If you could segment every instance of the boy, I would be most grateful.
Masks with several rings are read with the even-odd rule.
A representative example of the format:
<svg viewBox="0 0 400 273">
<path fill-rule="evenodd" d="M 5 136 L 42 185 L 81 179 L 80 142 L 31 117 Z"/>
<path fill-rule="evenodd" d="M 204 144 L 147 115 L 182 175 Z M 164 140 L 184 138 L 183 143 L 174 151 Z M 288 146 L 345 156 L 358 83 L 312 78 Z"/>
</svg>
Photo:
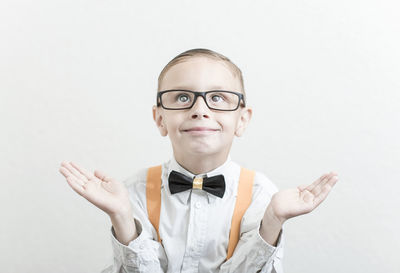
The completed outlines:
<svg viewBox="0 0 400 273">
<path fill-rule="evenodd" d="M 278 192 L 276 187 L 264 174 L 243 168 L 231 160 L 229 153 L 234 136 L 241 136 L 252 116 L 252 109 L 247 106 L 241 70 L 226 57 L 213 51 L 205 49 L 193 49 L 182 53 L 169 62 L 159 76 L 157 99 L 157 105 L 153 106 L 153 118 L 162 136 L 169 136 L 173 150 L 173 157 L 162 165 L 144 169 L 127 179 L 123 185 L 97 170 L 92 173 L 71 162 L 63 162 L 60 171 L 74 190 L 109 215 L 112 223 L 111 234 L 114 257 L 114 264 L 103 271 L 108 273 L 127 272 L 240 272 L 246 273 L 259 272 L 283 272 L 281 261 L 283 254 L 283 224 L 288 219 L 312 211 L 323 201 L 337 181 L 337 173 L 325 174 L 311 184 Z"/>
</svg>

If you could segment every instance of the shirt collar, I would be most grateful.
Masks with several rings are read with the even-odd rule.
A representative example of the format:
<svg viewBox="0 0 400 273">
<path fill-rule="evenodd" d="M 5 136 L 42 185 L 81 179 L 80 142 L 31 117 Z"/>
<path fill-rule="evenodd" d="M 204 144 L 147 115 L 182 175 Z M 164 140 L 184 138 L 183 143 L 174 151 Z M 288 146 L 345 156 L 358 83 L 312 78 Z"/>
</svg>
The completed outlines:
<svg viewBox="0 0 400 273">
<path fill-rule="evenodd" d="M 181 173 L 192 178 L 195 177 L 203 177 L 207 176 L 208 177 L 217 175 L 221 174 L 225 176 L 224 177 L 226 184 L 226 190 L 223 198 L 225 198 L 229 187 L 231 187 L 230 183 L 231 179 L 235 174 L 231 172 L 235 164 L 232 160 L 229 153 L 226 161 L 221 165 L 214 169 L 208 172 L 196 175 L 187 170 L 179 164 L 176 160 L 174 156 L 170 159 L 168 166 L 166 175 L 166 179 L 163 179 L 163 184 L 162 186 L 167 188 L 169 194 L 171 194 L 169 190 L 168 183 L 168 177 L 171 171 L 176 171 Z M 189 201 L 189 198 L 193 190 L 185 190 L 187 191 L 180 192 L 171 196 L 176 196 L 180 202 L 186 205 Z M 205 191 L 201 191 L 208 196 L 208 203 L 214 203 L 218 197 Z"/>
</svg>

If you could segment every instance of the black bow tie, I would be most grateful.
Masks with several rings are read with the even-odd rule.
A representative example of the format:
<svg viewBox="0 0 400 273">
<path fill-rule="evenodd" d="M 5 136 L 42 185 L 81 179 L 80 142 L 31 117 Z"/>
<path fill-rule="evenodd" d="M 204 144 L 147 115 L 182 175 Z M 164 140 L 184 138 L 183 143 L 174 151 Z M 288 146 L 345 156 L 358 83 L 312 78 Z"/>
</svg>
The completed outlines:
<svg viewBox="0 0 400 273">
<path fill-rule="evenodd" d="M 175 171 L 171 171 L 168 178 L 169 186 L 171 193 L 173 194 L 194 188 L 201 189 L 221 198 L 223 197 L 225 190 L 225 181 L 223 175 L 218 175 L 210 177 L 198 178 L 193 179 L 181 173 Z"/>
</svg>

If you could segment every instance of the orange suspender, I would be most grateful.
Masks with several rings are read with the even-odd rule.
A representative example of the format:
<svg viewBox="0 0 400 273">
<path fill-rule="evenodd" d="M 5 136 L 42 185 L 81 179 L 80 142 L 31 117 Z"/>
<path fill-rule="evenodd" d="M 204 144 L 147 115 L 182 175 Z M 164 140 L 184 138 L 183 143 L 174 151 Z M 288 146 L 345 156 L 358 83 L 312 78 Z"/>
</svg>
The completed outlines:
<svg viewBox="0 0 400 273">
<path fill-rule="evenodd" d="M 161 244 L 161 238 L 159 234 L 159 224 L 161 204 L 161 183 L 162 185 L 161 175 L 162 169 L 160 164 L 159 166 L 151 167 L 148 170 L 147 176 L 146 191 L 147 208 L 148 214 L 149 219 L 154 228 L 156 229 L 158 240 Z"/>
<path fill-rule="evenodd" d="M 239 181 L 237 197 L 232 219 L 226 260 L 228 260 L 232 255 L 240 237 L 240 225 L 242 217 L 252 201 L 252 189 L 255 172 L 242 167 L 241 169 Z M 157 232 L 158 240 L 161 244 L 162 241 L 159 232 L 159 224 L 161 204 L 161 175 L 162 169 L 160 164 L 159 166 L 150 167 L 147 174 L 146 195 L 148 216 L 151 223 Z"/>
<path fill-rule="evenodd" d="M 228 247 L 227 256 L 226 261 L 232 256 L 234 249 L 235 249 L 240 237 L 240 226 L 241 220 L 245 212 L 249 206 L 251 202 L 252 198 L 252 188 L 255 172 L 242 167 L 241 169 L 235 207 L 232 219 Z"/>
</svg>

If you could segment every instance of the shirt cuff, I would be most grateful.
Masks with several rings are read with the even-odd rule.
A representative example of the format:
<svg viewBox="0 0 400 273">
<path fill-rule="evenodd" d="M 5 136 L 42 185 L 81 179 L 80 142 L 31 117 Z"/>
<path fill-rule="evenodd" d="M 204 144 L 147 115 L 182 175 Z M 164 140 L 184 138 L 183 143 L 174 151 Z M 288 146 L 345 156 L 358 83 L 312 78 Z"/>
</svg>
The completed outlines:
<svg viewBox="0 0 400 273">
<path fill-rule="evenodd" d="M 283 247 L 283 230 L 284 228 L 283 225 L 278 235 L 277 244 L 277 246 L 274 246 L 265 241 L 260 234 L 259 229 L 259 227 L 256 233 L 256 248 L 254 249 L 258 249 L 255 254 L 255 256 L 256 256 L 254 260 L 258 268 L 262 268 L 265 264 L 269 264 L 273 260 L 274 260 L 278 253 L 281 253 L 280 249 Z"/>
<path fill-rule="evenodd" d="M 111 228 L 111 234 L 112 246 L 114 258 L 124 265 L 134 267 L 138 267 L 145 264 L 152 263 L 158 260 L 157 252 L 159 247 L 159 243 L 153 240 L 150 236 L 146 236 L 146 232 L 143 231 L 142 227 L 142 223 L 135 217 L 134 220 L 138 234 L 137 238 L 129 242 L 128 246 L 120 243 L 116 237 L 115 232 L 112 225 Z"/>
</svg>

